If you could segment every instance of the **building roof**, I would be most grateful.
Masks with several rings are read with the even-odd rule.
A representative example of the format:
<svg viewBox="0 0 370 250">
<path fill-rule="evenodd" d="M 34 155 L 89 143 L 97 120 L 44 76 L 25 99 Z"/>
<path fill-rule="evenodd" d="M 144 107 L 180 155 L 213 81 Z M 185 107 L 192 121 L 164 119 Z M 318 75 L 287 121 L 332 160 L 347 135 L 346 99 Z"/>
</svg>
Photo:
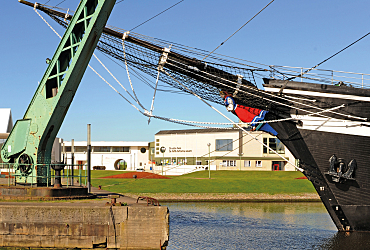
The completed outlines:
<svg viewBox="0 0 370 250">
<path fill-rule="evenodd" d="M 226 129 L 208 128 L 210 129 L 196 129 L 178 130 L 163 130 L 156 133 L 155 135 L 175 134 L 180 134 L 201 133 L 218 133 L 233 132 L 237 132 L 240 130 L 237 128 L 228 128 L 230 129 L 224 128 Z"/>
<path fill-rule="evenodd" d="M 0 133 L 10 133 L 13 127 L 13 122 L 11 113 L 11 109 L 9 108 L 0 108 Z"/>
<path fill-rule="evenodd" d="M 91 145 L 94 146 L 111 146 L 126 147 L 130 146 L 134 147 L 136 146 L 140 147 L 144 147 L 149 145 L 149 142 L 145 141 L 91 141 Z M 74 141 L 74 146 L 87 146 L 87 141 Z M 64 141 L 66 147 L 67 146 L 71 146 L 71 141 Z"/>
</svg>

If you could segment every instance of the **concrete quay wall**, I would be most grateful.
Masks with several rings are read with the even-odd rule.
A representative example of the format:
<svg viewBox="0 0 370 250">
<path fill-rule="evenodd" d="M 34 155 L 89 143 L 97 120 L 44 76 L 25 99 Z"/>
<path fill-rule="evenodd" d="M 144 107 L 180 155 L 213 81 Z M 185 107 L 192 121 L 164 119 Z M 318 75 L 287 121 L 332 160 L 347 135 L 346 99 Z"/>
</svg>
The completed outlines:
<svg viewBox="0 0 370 250">
<path fill-rule="evenodd" d="M 22 203 L 16 205 L 0 205 L 0 246 L 5 247 L 56 248 L 81 248 L 85 249 L 98 248 L 141 249 L 158 249 L 167 243 L 169 238 L 169 212 L 167 207 L 157 206 L 93 206 L 89 205 L 79 206 L 58 206 L 58 204 L 47 205 L 42 203 L 35 205 L 29 205 Z"/>
</svg>

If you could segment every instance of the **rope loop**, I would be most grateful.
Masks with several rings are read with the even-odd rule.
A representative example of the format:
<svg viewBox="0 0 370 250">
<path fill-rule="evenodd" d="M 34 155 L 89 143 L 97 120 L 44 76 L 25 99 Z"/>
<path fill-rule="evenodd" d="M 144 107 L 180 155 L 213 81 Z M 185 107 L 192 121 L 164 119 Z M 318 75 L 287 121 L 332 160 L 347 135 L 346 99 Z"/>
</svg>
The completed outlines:
<svg viewBox="0 0 370 250">
<path fill-rule="evenodd" d="M 68 14 L 69 10 L 69 8 L 68 8 L 64 18 L 65 23 L 67 19 L 70 15 Z"/>
</svg>

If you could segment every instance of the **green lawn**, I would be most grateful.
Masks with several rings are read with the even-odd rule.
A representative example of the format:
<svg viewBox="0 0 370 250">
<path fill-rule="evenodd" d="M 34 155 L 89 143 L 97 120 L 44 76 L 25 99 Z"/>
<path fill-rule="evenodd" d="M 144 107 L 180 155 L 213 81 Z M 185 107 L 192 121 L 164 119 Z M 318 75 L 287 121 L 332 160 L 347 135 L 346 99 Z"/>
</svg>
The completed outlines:
<svg viewBox="0 0 370 250">
<path fill-rule="evenodd" d="M 114 192 L 123 193 L 257 193 L 280 194 L 315 193 L 312 183 L 305 179 L 295 179 L 304 176 L 299 172 L 288 172 L 278 171 L 274 172 L 268 171 L 211 171 L 211 179 L 208 179 L 208 171 L 203 171 L 175 177 L 171 179 L 101 179 L 100 177 L 123 173 L 124 172 L 96 170 L 92 172 L 92 185 L 96 187 L 101 185 L 103 189 Z"/>
</svg>

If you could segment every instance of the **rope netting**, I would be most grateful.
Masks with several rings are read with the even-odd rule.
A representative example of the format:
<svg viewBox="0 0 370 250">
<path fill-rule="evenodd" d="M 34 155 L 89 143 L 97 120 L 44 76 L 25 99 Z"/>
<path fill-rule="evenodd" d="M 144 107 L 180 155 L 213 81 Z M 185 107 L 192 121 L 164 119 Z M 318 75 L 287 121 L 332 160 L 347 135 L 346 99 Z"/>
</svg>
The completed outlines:
<svg viewBox="0 0 370 250">
<path fill-rule="evenodd" d="M 166 61 L 162 66 L 172 77 L 163 73 L 159 74 L 159 81 L 183 92 L 189 93 L 194 92 L 204 99 L 219 104 L 223 104 L 223 101 L 219 94 L 220 90 L 224 90 L 228 92 L 233 93 L 242 86 L 249 86 L 248 91 L 257 95 L 251 96 L 240 91 L 236 97 L 243 104 L 260 108 L 265 110 L 268 105 L 257 87 L 256 80 L 270 76 L 269 71 L 257 65 L 247 64 L 247 62 L 239 62 L 230 58 L 215 53 L 207 57 L 207 61 L 200 61 L 210 53 L 204 50 L 197 49 L 155 38 L 154 38 L 131 32 L 128 37 L 124 40 L 125 56 L 122 47 L 122 34 L 127 31 L 119 28 L 109 27 L 109 29 L 105 29 L 97 46 L 97 49 L 112 58 L 123 67 L 125 66 L 125 60 L 130 69 L 137 70 L 155 79 L 158 77 L 158 67 L 159 61 L 163 55 L 164 48 L 171 48 Z M 66 28 L 69 20 L 50 12 L 46 9 L 41 9 L 59 24 Z M 177 82 L 183 83 L 187 88 L 185 88 Z M 238 87 L 238 78 L 241 78 L 240 83 Z"/>
<path fill-rule="evenodd" d="M 195 94 L 201 98 L 222 105 L 223 101 L 219 94 L 221 89 L 234 96 L 238 103 L 244 105 L 260 109 L 272 111 L 277 119 L 290 119 L 290 109 L 301 110 L 307 115 L 318 115 L 324 117 L 330 117 L 320 113 L 328 112 L 348 119 L 364 120 L 362 118 L 354 117 L 347 113 L 331 111 L 331 105 L 322 108 L 305 101 L 285 97 L 260 90 L 257 86 L 256 79 L 269 78 L 284 80 L 297 75 L 298 71 L 293 70 L 282 72 L 273 67 L 253 62 L 230 57 L 202 50 L 131 32 L 129 33 L 125 30 L 110 26 L 105 28 L 96 48 L 104 53 L 122 67 L 128 69 L 139 78 L 157 91 L 157 82 L 155 87 L 150 83 L 147 77 L 158 80 L 165 84 L 158 87 L 169 86 L 183 93 Z M 39 9 L 44 12 L 59 24 L 66 28 L 71 16 L 47 8 Z M 316 74 L 311 80 L 321 81 Z M 301 75 L 301 78 L 310 79 L 310 75 Z M 322 81 L 327 83 L 327 79 L 323 77 Z"/>
<path fill-rule="evenodd" d="M 184 48 L 179 47 L 175 44 L 161 43 L 157 39 L 150 42 L 162 48 L 167 48 L 171 46 L 171 51 L 168 56 L 167 62 L 163 66 L 177 81 L 176 81 L 164 74 L 159 74 L 159 81 L 167 84 L 181 91 L 190 92 L 176 82 L 178 81 L 183 82 L 190 90 L 196 93 L 206 100 L 222 104 L 223 100 L 219 97 L 220 88 L 207 76 L 198 75 L 209 68 L 210 72 L 215 71 L 218 73 L 214 80 L 221 81 L 227 80 L 236 82 L 236 75 L 243 75 L 244 79 L 247 79 L 249 86 L 254 80 L 252 74 L 252 70 L 243 68 L 239 68 L 227 65 L 218 65 L 209 61 L 204 65 L 202 70 L 187 61 L 177 57 L 177 55 L 182 55 Z M 144 47 L 133 43 L 127 39 L 125 42 L 126 57 L 127 63 L 130 67 L 135 68 L 155 79 L 158 74 L 158 62 L 162 55 L 163 51 L 153 50 Z M 122 40 L 117 38 L 103 33 L 102 38 L 97 47 L 102 52 L 124 63 L 124 58 L 122 50 Z M 187 57 L 196 58 L 196 51 L 188 51 Z M 135 34 L 130 34 L 131 37 L 135 38 Z"/>
<path fill-rule="evenodd" d="M 276 120 L 263 121 L 258 123 L 285 121 L 294 119 L 290 116 L 290 109 L 303 111 L 306 116 L 320 116 L 331 120 L 335 115 L 345 119 L 366 120 L 366 118 L 353 116 L 348 113 L 335 111 L 344 108 L 344 104 L 335 107 L 329 106 L 319 106 L 313 105 L 306 100 L 262 91 L 257 86 L 256 79 L 271 78 L 282 80 L 299 77 L 316 81 L 329 82 L 325 75 L 320 79 L 316 74 L 313 78 L 308 72 L 314 68 L 311 68 L 304 73 L 293 70 L 283 72 L 277 67 L 270 66 L 226 56 L 154 38 L 113 27 L 104 28 L 103 33 L 97 45 L 97 49 L 111 58 L 122 67 L 126 68 L 133 94 L 132 98 L 144 111 L 139 110 L 136 106 L 129 102 L 141 113 L 147 116 L 172 122 L 197 127 L 203 127 L 194 122 L 168 118 L 152 115 L 155 92 L 158 86 L 158 81 L 166 84 L 160 87 L 169 86 L 182 92 L 193 94 L 212 108 L 205 100 L 223 105 L 223 100 L 220 96 L 220 90 L 225 91 L 232 95 L 241 104 L 260 109 L 272 111 L 275 115 Z M 129 70 L 155 90 L 152 105 L 149 112 L 139 101 L 132 86 Z M 48 8 L 39 9 L 44 12 L 66 29 L 71 15 L 58 12 Z M 227 119 L 237 128 L 243 131 L 265 147 L 269 147 L 249 133 L 241 124 L 233 123 L 230 119 L 223 115 Z M 288 162 L 301 171 L 302 170 L 283 156 L 271 149 L 277 155 Z M 146 76 L 156 79 L 155 88 L 150 82 Z M 329 112 L 331 116 L 326 115 Z"/>
</svg>

